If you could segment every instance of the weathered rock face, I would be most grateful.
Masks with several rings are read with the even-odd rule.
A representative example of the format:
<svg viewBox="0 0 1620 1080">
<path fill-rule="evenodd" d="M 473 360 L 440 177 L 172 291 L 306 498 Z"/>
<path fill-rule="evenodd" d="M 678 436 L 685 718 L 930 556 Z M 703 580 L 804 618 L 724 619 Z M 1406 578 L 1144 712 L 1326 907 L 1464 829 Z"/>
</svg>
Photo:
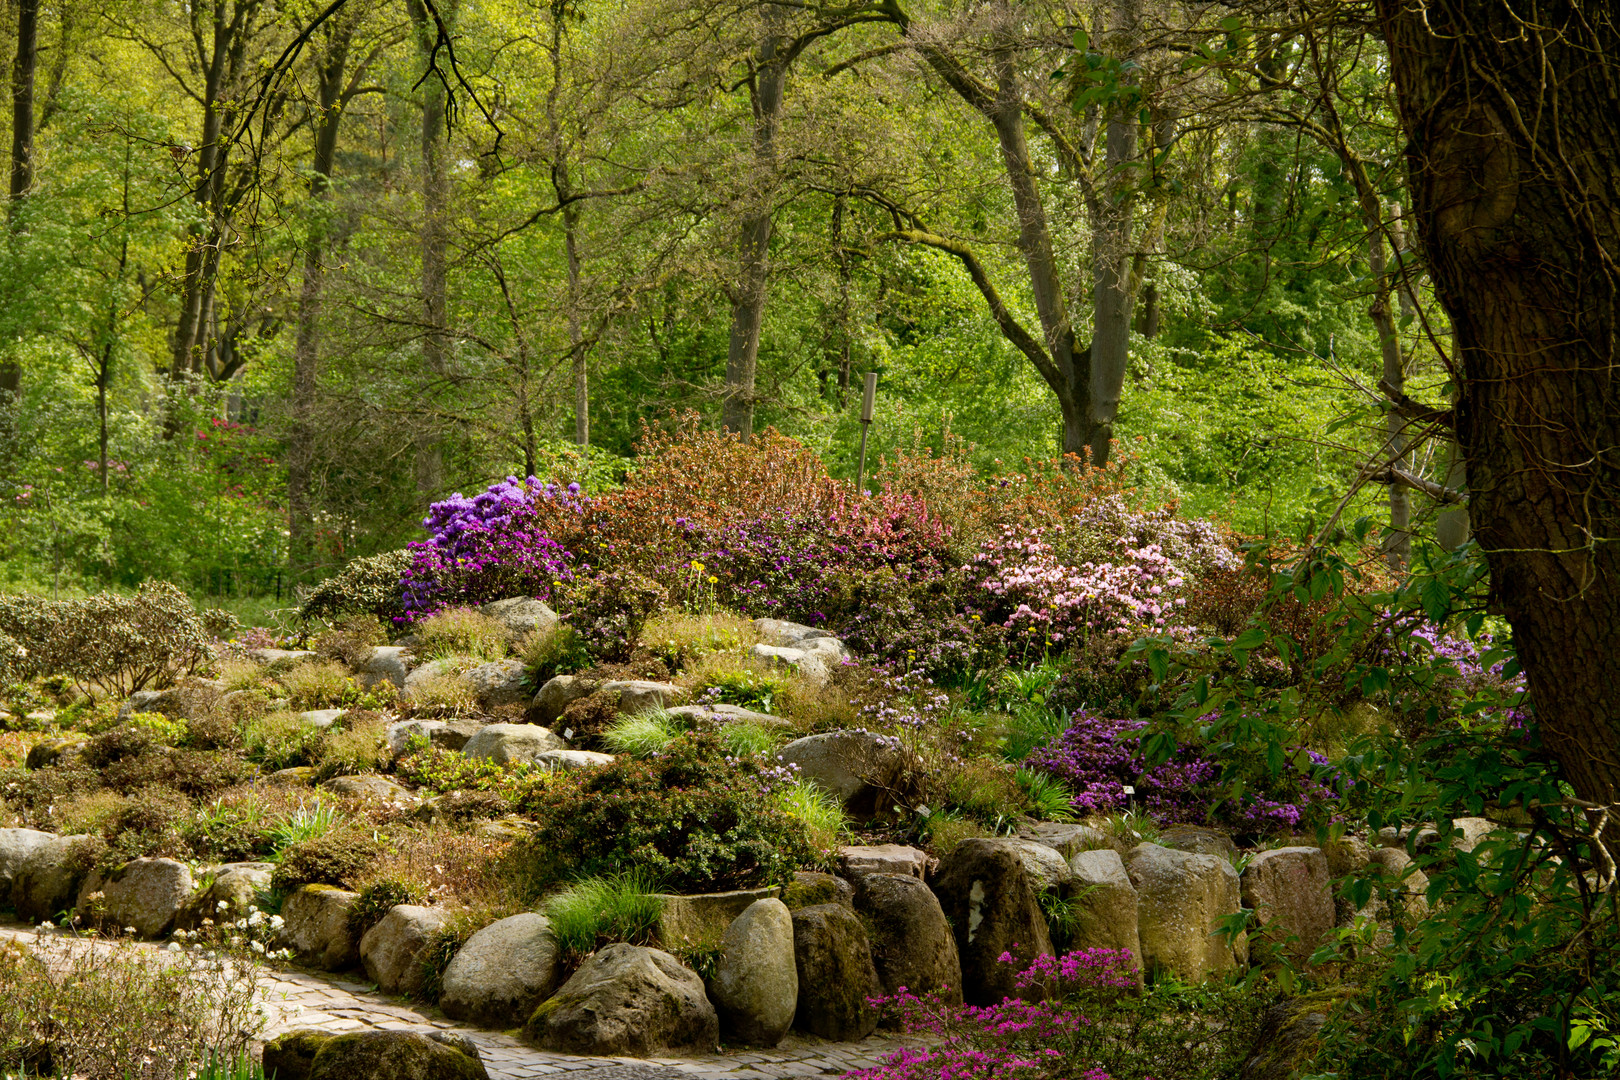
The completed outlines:
<svg viewBox="0 0 1620 1080">
<path fill-rule="evenodd" d="M 1149 977 L 1160 970 L 1189 983 L 1224 974 L 1247 963 L 1247 939 L 1240 936 L 1234 946 L 1215 934 L 1220 920 L 1239 911 L 1239 878 L 1231 863 L 1219 856 L 1178 851 L 1153 844 L 1141 844 L 1124 857 L 1125 866 L 1138 895 L 1138 930 L 1144 964 Z"/>
<path fill-rule="evenodd" d="M 87 738 L 77 732 L 41 740 L 30 747 L 24 763 L 26 769 L 34 770 L 56 765 L 65 765 L 77 759 L 88 742 Z"/>
<path fill-rule="evenodd" d="M 1077 922 L 1072 948 L 1103 948 L 1128 951 L 1141 979 L 1143 960 L 1138 929 L 1138 896 L 1119 853 L 1110 848 L 1077 852 L 1070 860 L 1072 879 L 1068 887 Z"/>
<path fill-rule="evenodd" d="M 250 649 L 247 657 L 257 663 L 268 666 L 280 664 L 289 666 L 303 661 L 316 658 L 317 654 L 311 650 L 285 650 L 272 648 Z"/>
<path fill-rule="evenodd" d="M 854 886 L 846 879 L 835 875 L 812 871 L 794 871 L 792 883 L 782 890 L 781 898 L 790 910 L 828 903 L 837 903 L 853 909 L 854 899 Z"/>
<path fill-rule="evenodd" d="M 397 690 L 403 690 L 409 670 L 410 653 L 407 648 L 399 646 L 379 646 L 373 648 L 368 657 L 360 663 L 357 674 L 362 685 L 369 687 L 385 682 L 391 683 Z"/>
<path fill-rule="evenodd" d="M 144 690 L 135 692 L 121 704 L 117 715 L 119 719 L 126 719 L 138 713 L 156 712 L 168 716 L 178 716 L 183 706 L 183 694 L 173 689 L 160 691 L 156 690 Z"/>
<path fill-rule="evenodd" d="M 384 992 L 410 994 L 420 989 L 422 977 L 420 962 L 423 951 L 434 933 L 444 924 L 445 916 L 442 910 L 413 905 L 397 905 L 363 935 L 358 946 L 365 972 Z"/>
<path fill-rule="evenodd" d="M 470 665 L 471 661 L 464 658 L 442 658 L 424 663 L 411 669 L 406 677 L 403 689 L 405 695 L 414 696 L 426 685 L 440 678 L 454 676 L 463 668 Z"/>
<path fill-rule="evenodd" d="M 1191 853 L 1215 855 L 1234 861 L 1239 856 L 1239 849 L 1229 834 L 1215 829 L 1194 825 L 1180 824 L 1170 826 L 1161 831 L 1157 842 L 1160 846 Z"/>
<path fill-rule="evenodd" d="M 322 787 L 337 794 L 364 800 L 394 804 L 408 804 L 414 802 L 416 797 L 408 789 L 385 777 L 376 775 L 337 776 L 323 783 Z"/>
<path fill-rule="evenodd" d="M 43 843 L 34 845 L 15 872 L 12 884 L 12 905 L 20 920 L 32 923 L 56 919 L 59 914 L 75 906 L 81 885 L 89 873 L 98 844 L 97 839 L 84 834 L 53 838 Z"/>
<path fill-rule="evenodd" d="M 765 618 L 753 620 L 755 628 L 767 644 L 783 647 L 804 647 L 809 643 L 820 641 L 836 642 L 839 650 L 843 649 L 842 643 L 828 631 L 789 621 Z"/>
<path fill-rule="evenodd" d="M 1299 1075 L 1299 1067 L 1320 1048 L 1318 1034 L 1325 1024 L 1335 1003 L 1332 997 L 1309 995 L 1284 998 L 1269 1007 L 1263 1015 L 1255 1047 L 1245 1061 L 1238 1080 L 1288 1080 Z"/>
<path fill-rule="evenodd" d="M 397 756 L 403 753 L 413 735 L 425 737 L 433 747 L 451 751 L 463 751 L 468 741 L 487 724 L 486 720 L 475 717 L 465 717 L 443 721 L 439 720 L 417 719 L 398 721 L 389 725 L 387 729 L 387 736 L 391 754 Z"/>
<path fill-rule="evenodd" d="M 929 861 L 927 854 L 917 848 L 894 844 L 843 846 L 837 850 L 844 875 L 853 880 L 868 874 L 906 874 L 920 880 L 925 877 Z"/>
<path fill-rule="evenodd" d="M 778 890 L 773 887 L 691 895 L 659 894 L 662 904 L 658 925 L 659 941 L 672 946 L 688 946 L 705 945 L 718 941 L 736 918 L 758 901 L 776 896 Z"/>
<path fill-rule="evenodd" d="M 291 949 L 302 963 L 327 971 L 339 971 L 354 967 L 359 961 L 359 944 L 349 927 L 348 910 L 357 898 L 356 893 L 321 885 L 307 885 L 295 891 L 284 900 L 281 913 L 285 922 L 276 945 Z"/>
<path fill-rule="evenodd" d="M 472 935 L 447 966 L 442 979 L 443 993 L 438 1004 L 447 1017 L 501 1030 L 522 1025 L 538 1005 L 558 987 L 561 972 L 559 952 L 546 917 L 533 913 L 522 913 L 495 922 Z"/>
<path fill-rule="evenodd" d="M 1411 923 L 1427 917 L 1429 908 L 1425 893 L 1428 883 L 1427 875 L 1413 863 L 1412 859 L 1402 848 L 1381 848 L 1372 851 L 1362 873 L 1376 876 L 1374 897 L 1368 907 L 1361 914 L 1385 923 L 1395 914 Z M 1394 901 L 1397 910 L 1392 914 L 1389 905 L 1390 898 Z"/>
<path fill-rule="evenodd" d="M 898 739 L 863 731 L 847 730 L 803 737 L 789 743 L 779 752 L 782 760 L 798 766 L 800 777 L 835 795 L 851 817 L 864 821 L 890 809 L 889 794 L 903 786 L 909 760 Z"/>
<path fill-rule="evenodd" d="M 590 751 L 576 750 L 551 750 L 538 755 L 535 760 L 537 765 L 568 771 L 598 767 L 615 761 L 615 755 Z"/>
<path fill-rule="evenodd" d="M 319 1046 L 310 1062 L 307 1080 L 485 1080 L 489 1077 L 472 1040 L 444 1033 L 421 1034 L 416 1032 L 371 1030 L 332 1036 Z"/>
<path fill-rule="evenodd" d="M 669 954 L 656 949 L 620 943 L 607 946 L 590 957 L 554 995 L 537 1008 L 523 1029 L 524 1039 L 545 1049 L 588 1055 L 647 1057 L 673 1051 L 712 1052 L 718 1043 L 718 1018 L 704 991 L 702 980 Z"/>
<path fill-rule="evenodd" d="M 1251 860 L 1241 876 L 1241 898 L 1244 905 L 1252 910 L 1265 938 L 1282 949 L 1297 965 L 1306 961 L 1333 928 L 1335 921 L 1332 881 L 1324 853 L 1317 847 L 1286 847 L 1258 852 Z"/>
<path fill-rule="evenodd" d="M 504 659 L 478 665 L 461 676 L 471 687 L 480 705 L 487 710 L 510 705 L 526 705 L 531 698 L 529 676 L 523 663 L 515 659 Z"/>
<path fill-rule="evenodd" d="M 979 1005 L 995 1004 L 1007 997 L 1032 996 L 1036 991 L 1018 991 L 1015 976 L 1038 955 L 1051 955 L 1053 950 L 1046 920 L 1020 855 L 1009 846 L 988 839 L 972 838 L 963 841 L 942 860 L 933 888 L 954 931 L 963 975 L 962 985 L 965 1001 Z M 999 956 L 1011 951 L 1019 963 L 1002 964 Z"/>
<path fill-rule="evenodd" d="M 323 730 L 329 729 L 345 714 L 345 710 L 339 709 L 325 709 L 308 711 L 297 714 L 297 720 L 305 726 Z"/>
<path fill-rule="evenodd" d="M 798 1001 L 798 978 L 794 944 L 794 929 L 791 914 L 780 900 L 769 898 L 755 901 L 730 923 L 721 939 L 719 960 L 707 990 L 719 1017 L 721 1034 L 730 1042 L 769 1047 L 777 1045 L 793 1023 Z"/>
<path fill-rule="evenodd" d="M 88 875 L 78 897 L 78 909 L 82 915 L 96 917 L 104 926 L 132 929 L 138 937 L 150 939 L 165 935 L 172 929 L 177 915 L 192 894 L 193 883 L 189 868 L 177 860 L 142 858 L 131 861 L 105 877 L 94 870 Z"/>
<path fill-rule="evenodd" d="M 316 1052 L 336 1035 L 318 1028 L 299 1028 L 284 1033 L 264 1045 L 262 1062 L 264 1075 L 279 1080 L 308 1080 L 309 1072 Z"/>
<path fill-rule="evenodd" d="M 1055 849 L 1066 861 L 1076 854 L 1087 850 L 1114 847 L 1114 839 L 1111 834 L 1102 829 L 1082 824 L 1050 822 L 1035 822 L 1018 830 L 1018 838 L 1039 843 Z"/>
<path fill-rule="evenodd" d="M 494 601 L 478 608 L 481 613 L 503 624 L 516 640 L 536 633 L 548 634 L 557 628 L 560 620 L 556 612 L 543 602 L 529 597 L 515 597 Z"/>
<path fill-rule="evenodd" d="M 839 904 L 825 904 L 800 909 L 791 914 L 799 994 L 793 1027 L 829 1039 L 843 1041 L 861 1040 L 875 1029 L 880 1016 L 867 999 L 881 994 L 882 986 L 872 959 L 867 936 L 858 915 Z"/>
<path fill-rule="evenodd" d="M 27 857 L 43 845 L 56 838 L 56 834 L 29 829 L 0 829 L 0 903 L 9 908 L 12 903 L 12 888 L 16 877 Z"/>
<path fill-rule="evenodd" d="M 604 682 L 599 688 L 600 692 L 617 696 L 618 710 L 622 715 L 631 715 L 655 709 L 666 708 L 680 700 L 687 693 L 681 688 L 669 683 L 641 680 Z"/>
<path fill-rule="evenodd" d="M 566 749 L 568 744 L 558 735 L 549 729 L 539 725 L 502 723 L 488 725 L 466 742 L 463 752 L 470 758 L 485 758 L 500 764 L 523 762 L 535 763 L 545 752 Z"/>
<path fill-rule="evenodd" d="M 220 921 L 221 915 L 230 920 L 245 917 L 256 903 L 259 892 L 269 892 L 273 863 L 234 863 L 206 869 L 200 872 L 202 884 L 185 903 L 176 917 L 176 926 L 187 930 L 197 928 L 205 917 Z M 222 901 L 226 906 L 222 913 L 218 906 Z"/>
<path fill-rule="evenodd" d="M 869 874 L 857 879 L 856 910 L 866 917 L 870 950 L 884 994 L 893 996 L 901 986 L 916 994 L 944 990 L 946 1000 L 953 1003 L 962 1001 L 962 971 L 955 938 L 937 897 L 919 878 L 908 874 Z"/>
<path fill-rule="evenodd" d="M 784 718 L 725 703 L 674 706 L 667 710 L 670 715 L 690 721 L 708 720 L 722 724 L 738 722 L 748 722 L 769 728 L 788 728 L 792 723 Z"/>
<path fill-rule="evenodd" d="M 560 718 L 571 703 L 589 696 L 600 689 L 600 684 L 594 680 L 572 675 L 556 675 L 539 688 L 532 702 L 532 707 L 538 714 L 540 722 L 550 725 Z"/>
<path fill-rule="evenodd" d="M 824 631 L 799 624 L 779 620 L 759 619 L 754 624 L 766 641 L 752 647 L 753 654 L 795 669 L 812 685 L 825 686 L 831 679 L 832 670 L 850 654 L 841 640 Z"/>
</svg>

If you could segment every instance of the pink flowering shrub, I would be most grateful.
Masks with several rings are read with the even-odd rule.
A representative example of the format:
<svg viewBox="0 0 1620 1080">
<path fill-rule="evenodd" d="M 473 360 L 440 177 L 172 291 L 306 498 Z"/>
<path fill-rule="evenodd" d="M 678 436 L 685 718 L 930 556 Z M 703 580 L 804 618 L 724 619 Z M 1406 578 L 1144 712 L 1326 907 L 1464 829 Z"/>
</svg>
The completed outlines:
<svg viewBox="0 0 1620 1080">
<path fill-rule="evenodd" d="M 1016 977 L 1019 988 L 1040 987 L 1048 997 L 1039 1003 L 1010 998 L 991 1006 L 952 1005 L 935 994 L 919 997 L 902 988 L 893 996 L 874 1000 L 907 1034 L 926 1035 L 929 1045 L 895 1050 L 877 1067 L 847 1074 L 846 1080 L 1191 1080 L 1230 1074 L 1251 1052 L 1263 1002 L 1239 987 L 1156 988 L 1140 993 L 1138 973 L 1128 951 L 1095 948 L 1039 958 Z M 1016 963 L 1009 953 L 1000 962 Z"/>
</svg>

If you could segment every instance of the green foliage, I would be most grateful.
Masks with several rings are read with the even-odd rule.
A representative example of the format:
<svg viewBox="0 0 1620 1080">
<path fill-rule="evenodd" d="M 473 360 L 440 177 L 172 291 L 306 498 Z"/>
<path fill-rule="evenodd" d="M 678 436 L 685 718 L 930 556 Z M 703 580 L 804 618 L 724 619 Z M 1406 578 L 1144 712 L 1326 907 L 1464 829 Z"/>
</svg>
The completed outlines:
<svg viewBox="0 0 1620 1080">
<path fill-rule="evenodd" d="M 590 665 L 591 658 L 580 636 L 569 626 L 560 622 L 547 633 L 530 635 L 521 645 L 521 656 L 537 687 L 556 675 L 573 673 Z"/>
<path fill-rule="evenodd" d="M 298 609 L 303 619 L 330 618 L 345 615 L 371 615 L 385 621 L 404 617 L 401 584 L 402 576 L 411 564 L 411 552 L 403 549 L 352 560 L 337 574 L 315 587 Z"/>
<path fill-rule="evenodd" d="M 736 756 L 749 755 L 767 755 L 777 746 L 778 737 L 772 729 L 753 721 L 733 721 L 722 724 L 717 732 L 728 753 Z"/>
<path fill-rule="evenodd" d="M 350 932 L 357 941 L 370 929 L 383 919 L 393 907 L 404 904 L 422 904 L 426 899 L 425 891 L 418 885 L 393 879 L 388 879 L 367 884 L 360 889 L 357 898 L 350 904 L 347 915 Z"/>
<path fill-rule="evenodd" d="M 602 570 L 577 579 L 563 590 L 560 601 L 560 612 L 577 634 L 588 653 L 599 661 L 620 662 L 629 660 L 640 641 L 642 631 L 651 615 L 667 604 L 668 594 L 661 585 L 631 570 Z"/>
<path fill-rule="evenodd" d="M 793 680 L 788 674 L 741 665 L 731 667 L 718 659 L 704 666 L 702 678 L 694 690 L 695 695 L 708 698 L 720 703 L 731 704 L 767 713 L 780 710 L 783 703 L 792 694 Z"/>
<path fill-rule="evenodd" d="M 656 878 L 640 867 L 617 874 L 585 878 L 568 886 L 545 901 L 541 908 L 550 921 L 551 931 L 564 956 L 575 962 L 604 945 L 619 942 L 650 944 L 654 942 L 664 902 L 657 894 L 660 886 Z"/>
<path fill-rule="evenodd" d="M 684 732 L 684 727 L 678 719 L 661 710 L 649 710 L 637 714 L 619 717 L 600 734 L 601 741 L 614 753 L 627 753 L 637 757 L 646 757 L 663 751 Z"/>
<path fill-rule="evenodd" d="M 513 848 L 512 869 L 537 894 L 555 883 L 583 876 L 613 874 L 636 866 L 657 877 L 673 892 L 707 892 L 784 883 L 796 869 L 818 861 L 801 823 L 779 808 L 765 792 L 759 765 L 747 760 L 728 765 L 723 748 L 712 734 L 687 733 L 656 759 L 625 759 L 556 780 L 521 803 L 520 809 L 538 823 L 536 833 Z"/>
<path fill-rule="evenodd" d="M 337 828 L 331 828 L 308 839 L 293 842 L 280 851 L 278 864 L 272 874 L 271 886 L 277 891 L 285 893 L 307 884 L 328 885 L 352 889 L 360 882 L 382 851 L 382 844 L 369 833 Z"/>
<path fill-rule="evenodd" d="M 774 801 L 785 813 L 800 823 L 810 844 L 823 851 L 834 849 L 847 831 L 848 823 L 842 804 L 835 795 L 812 783 L 800 779 L 778 788 L 773 793 Z"/>
<path fill-rule="evenodd" d="M 1028 797 L 1030 812 L 1035 817 L 1056 822 L 1067 822 L 1076 819 L 1073 804 L 1074 794 L 1068 787 L 1048 773 L 1029 769 L 1019 769 L 1015 775 L 1018 783 Z"/>
<path fill-rule="evenodd" d="M 0 629 L 27 652 L 25 658 L 12 660 L 24 676 L 64 675 L 71 678 L 87 693 L 103 688 L 124 697 L 150 684 L 163 685 L 183 673 L 191 674 L 210 659 L 206 634 L 188 597 L 175 586 L 158 581 L 143 585 L 134 598 L 104 594 L 80 600 L 52 601 L 25 595 L 0 596 Z"/>
<path fill-rule="evenodd" d="M 327 836 L 343 821 L 336 805 L 322 802 L 317 796 L 307 807 L 302 801 L 294 811 L 265 830 L 265 834 L 278 858 L 284 850 Z"/>
<path fill-rule="evenodd" d="M 412 651 L 425 658 L 438 659 L 466 657 L 478 662 L 486 662 L 504 658 L 507 653 L 510 635 L 505 625 L 470 608 L 451 608 L 436 613 L 414 624 L 410 630 L 417 643 Z"/>
</svg>

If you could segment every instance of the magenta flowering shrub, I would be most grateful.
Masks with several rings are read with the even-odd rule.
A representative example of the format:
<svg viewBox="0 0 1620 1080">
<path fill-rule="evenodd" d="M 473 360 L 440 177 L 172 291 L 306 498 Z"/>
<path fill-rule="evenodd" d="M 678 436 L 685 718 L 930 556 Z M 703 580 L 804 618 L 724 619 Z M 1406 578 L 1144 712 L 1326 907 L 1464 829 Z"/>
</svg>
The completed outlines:
<svg viewBox="0 0 1620 1080">
<path fill-rule="evenodd" d="M 1074 792 L 1074 807 L 1080 814 L 1103 814 L 1127 811 L 1131 800 L 1123 788 L 1134 786 L 1138 803 L 1159 824 L 1219 825 L 1240 833 L 1269 834 L 1293 830 L 1316 814 L 1330 813 L 1339 796 L 1330 785 L 1286 762 L 1280 775 L 1272 777 L 1261 763 L 1226 754 L 1219 763 L 1205 749 L 1182 744 L 1168 761 L 1147 770 L 1139 744 L 1148 722 L 1104 717 L 1082 709 L 1073 714 L 1063 735 L 1030 753 L 1025 766 L 1051 774 Z M 1229 781 L 1241 778 L 1241 794 L 1234 799 L 1228 795 Z M 1326 759 L 1312 752 L 1311 759 L 1318 772 L 1328 766 Z"/>
<path fill-rule="evenodd" d="M 947 1004 L 936 994 L 919 997 L 902 988 L 892 997 L 873 999 L 908 1034 L 927 1035 L 930 1046 L 896 1049 L 877 1067 L 848 1073 L 845 1080 L 1184 1080 L 1219 1075 L 1243 1062 L 1251 1046 L 1259 1003 L 1238 988 L 1136 993 L 1141 980 L 1128 951 L 1088 948 L 1057 957 L 1040 957 L 1016 978 L 1019 988 L 1038 987 L 1047 992 L 1046 1000 L 1034 1003 L 1012 998 L 990 1006 Z M 1190 1009 L 1200 1008 L 1204 1023 L 1188 1024 Z M 1009 953 L 1000 962 L 1017 963 Z"/>
</svg>

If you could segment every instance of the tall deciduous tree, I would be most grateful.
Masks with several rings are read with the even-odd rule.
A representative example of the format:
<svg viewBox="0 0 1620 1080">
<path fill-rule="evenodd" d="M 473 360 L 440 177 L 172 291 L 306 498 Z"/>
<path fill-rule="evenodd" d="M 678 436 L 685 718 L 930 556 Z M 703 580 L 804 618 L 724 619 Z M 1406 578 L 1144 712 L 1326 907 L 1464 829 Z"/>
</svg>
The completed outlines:
<svg viewBox="0 0 1620 1080">
<path fill-rule="evenodd" d="M 1620 29 L 1611 3 L 1567 0 L 1524 6 L 1485 0 L 1377 0 L 1406 132 L 1414 219 L 1440 299 L 1452 316 L 1460 387 L 1455 424 L 1467 467 L 1473 530 L 1491 568 L 1493 601 L 1511 623 L 1544 738 L 1581 798 L 1607 806 L 1620 800 L 1620 656 L 1612 636 L 1620 617 L 1620 404 L 1614 370 L 1620 330 L 1620 110 L 1614 103 L 1620 76 Z"/>
</svg>

